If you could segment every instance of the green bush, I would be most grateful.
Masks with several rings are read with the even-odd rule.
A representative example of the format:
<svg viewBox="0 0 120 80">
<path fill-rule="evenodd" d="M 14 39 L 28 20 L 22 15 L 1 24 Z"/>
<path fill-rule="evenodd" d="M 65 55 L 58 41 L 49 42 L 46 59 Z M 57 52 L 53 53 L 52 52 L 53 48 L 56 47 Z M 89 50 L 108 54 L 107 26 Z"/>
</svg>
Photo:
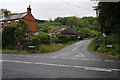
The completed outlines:
<svg viewBox="0 0 120 80">
<path fill-rule="evenodd" d="M 107 52 L 111 51 L 111 48 L 106 48 L 103 46 L 101 46 L 97 48 L 97 51 L 100 52 Z"/>
<path fill-rule="evenodd" d="M 58 36 L 59 43 L 66 43 L 72 41 L 74 41 L 78 40 L 78 35 L 58 35 L 57 38 Z"/>
<path fill-rule="evenodd" d="M 115 51 L 117 50 L 111 50 L 113 51 L 108 52 L 108 54 L 114 56 L 118 56 L 119 54 L 119 53 Z"/>
<path fill-rule="evenodd" d="M 80 36 L 84 38 L 88 38 L 95 37 L 97 34 L 97 32 L 93 30 L 91 30 L 87 28 L 82 28 L 78 31 L 80 32 Z"/>
<path fill-rule="evenodd" d="M 67 35 L 58 35 L 59 43 L 65 43 L 70 41 L 69 36 Z"/>
<path fill-rule="evenodd" d="M 119 35 L 113 34 L 109 35 L 108 35 L 105 37 L 100 36 L 100 35 L 94 38 L 91 42 L 90 44 L 89 42 L 88 48 L 91 50 L 101 52 L 105 52 L 109 54 L 109 55 L 116 56 L 116 55 L 120 56 L 120 40 Z M 113 47 L 111 48 L 105 47 L 108 45 L 113 45 Z"/>
<path fill-rule="evenodd" d="M 98 43 L 97 45 L 95 40 L 92 40 L 88 45 L 88 49 L 92 51 L 96 51 L 99 46 Z"/>
<path fill-rule="evenodd" d="M 114 50 L 118 52 L 120 55 L 120 44 L 118 43 L 119 44 L 114 44 Z"/>
</svg>

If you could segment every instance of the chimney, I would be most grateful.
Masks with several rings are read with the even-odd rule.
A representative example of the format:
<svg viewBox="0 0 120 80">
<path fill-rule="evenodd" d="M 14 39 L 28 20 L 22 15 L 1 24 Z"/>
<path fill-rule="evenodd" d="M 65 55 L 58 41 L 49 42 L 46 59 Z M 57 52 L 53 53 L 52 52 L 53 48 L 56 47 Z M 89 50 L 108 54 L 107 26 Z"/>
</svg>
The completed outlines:
<svg viewBox="0 0 120 80">
<path fill-rule="evenodd" d="M 29 7 L 27 9 L 27 13 L 30 14 L 31 14 L 31 8 L 29 4 Z"/>
<path fill-rule="evenodd" d="M 8 16 L 8 12 L 7 9 L 4 13 L 4 17 Z"/>
</svg>

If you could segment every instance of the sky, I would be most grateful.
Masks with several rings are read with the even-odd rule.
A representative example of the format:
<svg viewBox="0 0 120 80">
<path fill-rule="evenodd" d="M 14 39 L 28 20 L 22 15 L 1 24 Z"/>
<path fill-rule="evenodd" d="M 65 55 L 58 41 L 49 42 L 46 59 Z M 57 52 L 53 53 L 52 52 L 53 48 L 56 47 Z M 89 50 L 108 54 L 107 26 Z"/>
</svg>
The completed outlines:
<svg viewBox="0 0 120 80">
<path fill-rule="evenodd" d="M 96 14 L 94 10 L 93 9 L 93 5 L 94 7 L 97 3 L 98 2 L 87 0 L 0 0 L 0 8 L 7 9 L 11 11 L 13 13 L 19 13 L 26 12 L 27 10 L 27 8 L 30 4 L 31 6 L 33 16 L 37 19 L 44 20 L 56 19 L 54 18 L 58 17 L 62 17 L 75 16 L 79 17 L 88 16 L 96 16 Z"/>
</svg>

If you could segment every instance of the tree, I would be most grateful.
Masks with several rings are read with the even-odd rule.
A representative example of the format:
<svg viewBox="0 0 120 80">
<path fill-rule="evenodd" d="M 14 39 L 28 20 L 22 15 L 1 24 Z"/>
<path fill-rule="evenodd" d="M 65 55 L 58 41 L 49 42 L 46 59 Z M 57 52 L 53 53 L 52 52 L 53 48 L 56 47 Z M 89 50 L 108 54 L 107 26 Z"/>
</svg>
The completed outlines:
<svg viewBox="0 0 120 80">
<path fill-rule="evenodd" d="M 98 10 L 99 16 L 98 17 L 98 21 L 99 21 L 102 33 L 106 33 L 108 35 L 113 33 L 116 34 L 120 34 L 120 21 L 119 23 L 120 15 L 120 2 L 99 2 L 97 10 Z"/>
<path fill-rule="evenodd" d="M 89 28 L 91 30 L 95 30 L 99 31 L 97 22 L 95 21 L 97 20 L 96 17 L 84 17 L 80 18 L 73 16 L 69 17 L 57 17 L 54 21 L 54 22 L 61 23 L 63 25 L 72 27 L 76 29 L 76 30 L 80 30 L 82 28 Z"/>
<path fill-rule="evenodd" d="M 18 22 L 17 26 L 16 35 L 18 36 L 18 40 L 27 38 L 29 35 L 29 33 L 32 31 L 28 28 L 28 24 L 27 24 L 22 20 L 20 19 Z"/>
<path fill-rule="evenodd" d="M 87 28 L 83 28 L 79 30 L 80 34 L 80 36 L 84 38 L 88 38 L 95 37 L 97 34 L 97 32 L 93 30 L 91 30 Z"/>
</svg>

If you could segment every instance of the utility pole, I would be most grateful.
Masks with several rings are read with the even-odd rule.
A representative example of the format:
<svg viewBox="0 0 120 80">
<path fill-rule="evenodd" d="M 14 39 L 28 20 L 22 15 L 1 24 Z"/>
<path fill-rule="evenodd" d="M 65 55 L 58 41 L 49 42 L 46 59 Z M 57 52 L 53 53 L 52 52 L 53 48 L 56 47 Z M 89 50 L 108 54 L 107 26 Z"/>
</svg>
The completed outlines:
<svg viewBox="0 0 120 80">
<path fill-rule="evenodd" d="M 96 12 L 96 17 L 100 16 L 99 15 L 98 8 L 98 6 L 93 6 L 93 7 Z"/>
</svg>

